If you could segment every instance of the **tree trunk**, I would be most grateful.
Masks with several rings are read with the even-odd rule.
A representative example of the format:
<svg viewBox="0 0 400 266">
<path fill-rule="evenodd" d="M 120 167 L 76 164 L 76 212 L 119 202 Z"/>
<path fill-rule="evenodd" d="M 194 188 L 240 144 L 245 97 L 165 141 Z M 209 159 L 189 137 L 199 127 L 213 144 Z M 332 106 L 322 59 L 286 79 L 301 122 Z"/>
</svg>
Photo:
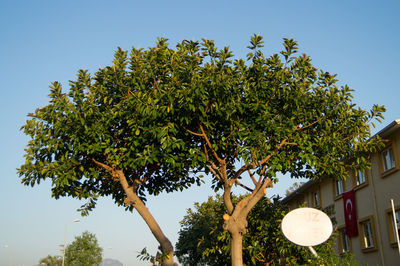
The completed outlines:
<svg viewBox="0 0 400 266">
<path fill-rule="evenodd" d="M 223 228 L 229 232 L 231 237 L 231 260 L 232 266 L 243 266 L 243 261 L 242 246 L 243 236 L 247 231 L 247 223 L 246 216 L 242 214 L 238 217 L 237 213 L 230 216 L 228 215 L 224 216 L 224 223 Z"/>
<path fill-rule="evenodd" d="M 148 209 L 136 194 L 132 195 L 134 203 L 133 204 L 135 208 L 142 217 L 148 226 L 152 233 L 159 243 L 163 254 L 161 255 L 169 255 L 163 260 L 161 265 L 166 266 L 171 266 L 176 265 L 173 258 L 174 254 L 173 246 L 169 240 L 164 234 L 156 221 Z"/>
<path fill-rule="evenodd" d="M 232 266 L 243 266 L 243 256 L 242 245 L 243 237 L 247 232 L 247 217 L 249 213 L 259 200 L 264 196 L 266 192 L 265 188 L 271 185 L 270 181 L 263 184 L 260 188 L 255 191 L 250 195 L 242 199 L 234 208 L 230 215 L 224 215 L 223 219 L 225 220 L 223 228 L 229 232 L 231 237 L 231 260 Z M 226 197 L 224 201 L 226 205 L 230 204 L 230 198 Z M 230 207 L 227 205 L 227 209 Z"/>
<path fill-rule="evenodd" d="M 231 260 L 232 266 L 242 266 L 243 264 L 242 245 L 243 237 L 241 233 L 237 232 L 235 233 L 231 233 Z"/>
<path fill-rule="evenodd" d="M 132 204 L 135 209 L 136 209 L 148 226 L 154 236 L 159 243 L 161 250 L 163 254 L 160 256 L 167 255 L 165 259 L 161 261 L 161 266 L 172 266 L 176 265 L 173 258 L 174 254 L 173 246 L 169 240 L 164 234 L 155 219 L 150 212 L 143 202 L 137 195 L 133 189 L 133 187 L 129 185 L 122 170 L 115 171 L 116 172 L 120 182 L 127 196 L 125 200 L 125 204 Z"/>
</svg>

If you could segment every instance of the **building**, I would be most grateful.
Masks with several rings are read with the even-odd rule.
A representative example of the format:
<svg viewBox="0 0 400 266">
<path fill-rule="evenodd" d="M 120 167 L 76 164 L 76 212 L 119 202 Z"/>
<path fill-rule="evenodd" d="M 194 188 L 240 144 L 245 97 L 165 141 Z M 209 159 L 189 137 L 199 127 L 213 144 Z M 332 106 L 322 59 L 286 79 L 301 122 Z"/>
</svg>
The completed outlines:
<svg viewBox="0 0 400 266">
<path fill-rule="evenodd" d="M 391 205 L 391 199 L 394 203 L 397 228 L 400 228 L 400 163 L 399 159 L 400 143 L 400 119 L 392 122 L 377 134 L 388 141 L 384 148 L 371 156 L 372 168 L 366 172 L 350 173 L 346 180 L 334 180 L 326 178 L 318 181 L 314 180 L 309 181 L 282 200 L 292 209 L 302 206 L 314 207 L 322 210 L 330 216 L 335 229 L 339 231 L 337 251 L 340 255 L 347 252 L 352 252 L 355 258 L 360 264 L 377 265 L 400 265 L 400 255 L 397 243 Z M 342 198 L 346 197 L 346 202 L 349 193 L 353 195 L 356 207 L 355 211 L 356 217 L 356 236 L 350 237 L 346 234 L 345 217 L 345 208 Z M 345 206 L 348 211 L 353 207 L 349 204 Z"/>
</svg>

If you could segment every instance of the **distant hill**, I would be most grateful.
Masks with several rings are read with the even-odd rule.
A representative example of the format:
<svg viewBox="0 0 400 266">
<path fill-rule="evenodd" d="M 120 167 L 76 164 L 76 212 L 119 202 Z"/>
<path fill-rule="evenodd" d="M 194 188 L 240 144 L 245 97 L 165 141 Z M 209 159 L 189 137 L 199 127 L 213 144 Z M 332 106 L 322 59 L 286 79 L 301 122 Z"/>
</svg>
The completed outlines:
<svg viewBox="0 0 400 266">
<path fill-rule="evenodd" d="M 104 259 L 100 265 L 101 266 L 123 266 L 123 265 L 120 261 L 108 258 L 106 259 Z"/>
</svg>

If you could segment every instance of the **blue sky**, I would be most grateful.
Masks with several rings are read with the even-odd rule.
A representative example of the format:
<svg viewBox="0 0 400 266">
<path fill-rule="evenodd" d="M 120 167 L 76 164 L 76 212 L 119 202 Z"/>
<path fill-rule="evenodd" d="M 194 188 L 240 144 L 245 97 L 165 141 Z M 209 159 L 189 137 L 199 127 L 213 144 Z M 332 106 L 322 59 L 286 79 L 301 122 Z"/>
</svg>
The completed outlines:
<svg viewBox="0 0 400 266">
<path fill-rule="evenodd" d="M 282 38 L 295 38 L 299 43 L 300 51 L 310 55 L 315 66 L 338 75 L 341 84 L 347 84 L 354 89 L 354 101 L 363 108 L 369 109 L 375 103 L 386 105 L 387 111 L 384 122 L 378 126 L 375 132 L 400 116 L 398 105 L 400 90 L 398 79 L 400 67 L 400 56 L 398 51 L 400 18 L 398 1 L 324 1 L 318 0 L 258 1 L 210 0 L 196 1 L 130 1 L 124 0 L 106 1 L 98 0 L 74 1 L 16 1 L 0 2 L 0 87 L 1 91 L 0 104 L 1 141 L 0 164 L 1 173 L 0 200 L 0 265 L 8 265 L 10 258 L 14 265 L 33 265 L 49 254 L 60 254 L 58 245 L 64 242 L 64 231 L 67 223 L 67 241 L 87 230 L 97 235 L 106 257 L 117 259 L 127 265 L 148 265 L 136 259 L 137 252 L 146 246 L 152 252 L 156 251 L 157 243 L 137 213 L 127 213 L 121 208 L 114 206 L 109 198 L 101 199 L 97 208 L 89 217 L 81 218 L 76 210 L 82 203 L 76 200 L 68 199 L 55 200 L 50 197 L 49 182 L 33 188 L 21 186 L 16 170 L 23 162 L 23 150 L 28 140 L 19 130 L 26 118 L 26 114 L 47 103 L 50 82 L 59 80 L 67 90 L 68 80 L 75 79 L 78 69 L 87 69 L 91 72 L 110 64 L 116 48 L 146 47 L 154 45 L 157 37 L 169 37 L 171 46 L 184 39 L 213 39 L 220 48 L 229 45 L 237 57 L 245 57 L 250 36 L 256 33 L 265 37 L 264 54 L 278 53 L 282 48 Z M 201 187 L 194 187 L 185 192 L 162 195 L 148 200 L 148 206 L 171 241 L 176 242 L 179 223 L 188 208 L 192 206 L 194 201 L 203 202 L 212 194 L 209 188 L 210 182 Z M 282 178 L 269 195 L 282 194 L 292 181 Z M 71 223 L 75 218 L 80 218 L 80 223 Z"/>
</svg>

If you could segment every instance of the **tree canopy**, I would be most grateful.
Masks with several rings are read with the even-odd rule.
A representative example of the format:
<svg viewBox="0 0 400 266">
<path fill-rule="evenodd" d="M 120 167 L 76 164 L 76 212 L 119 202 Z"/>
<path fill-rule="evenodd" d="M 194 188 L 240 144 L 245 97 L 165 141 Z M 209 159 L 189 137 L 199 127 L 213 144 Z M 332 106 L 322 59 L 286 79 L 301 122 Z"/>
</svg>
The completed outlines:
<svg viewBox="0 0 400 266">
<path fill-rule="evenodd" d="M 292 186 L 291 186 L 287 189 L 285 191 L 285 195 L 287 196 L 291 194 L 291 193 L 295 191 L 299 188 L 304 184 L 306 183 L 304 182 L 294 182 Z"/>
<path fill-rule="evenodd" d="M 65 257 L 66 265 L 75 265 L 88 266 L 99 265 L 102 261 L 102 253 L 103 249 L 98 245 L 97 239 L 95 235 L 86 231 L 80 236 L 75 237 L 75 240 L 71 244 L 66 247 Z"/>
<path fill-rule="evenodd" d="M 56 198 L 68 196 L 91 200 L 83 210 L 93 209 L 97 197 L 111 195 L 118 205 L 123 205 L 126 195 L 118 181 L 116 174 L 112 170 L 119 169 L 124 171 L 125 178 L 142 200 L 145 200 L 146 192 L 156 195 L 164 190 L 168 192 L 184 188 L 199 180 L 189 174 L 189 166 L 194 168 L 186 154 L 185 144 L 179 135 L 181 134 L 168 119 L 168 105 L 157 90 L 161 78 L 168 78 L 169 74 L 162 61 L 169 61 L 174 51 L 165 49 L 165 40 L 160 40 L 157 46 L 146 51 L 133 48 L 129 60 L 126 52 L 121 49 L 116 51 L 113 65 L 99 70 L 92 78 L 86 70 L 80 70 L 75 81 L 69 81 L 69 93 L 63 93 L 59 82 L 54 82 L 50 87 L 50 104 L 27 115 L 31 117 L 21 129 L 32 138 L 25 153 L 26 160 L 19 170 L 23 184 L 32 186 L 47 178 L 52 180 L 52 195 Z M 175 62 L 174 66 L 184 67 L 187 63 Z M 133 209 L 133 205 L 128 205 L 128 209 Z"/>
<path fill-rule="evenodd" d="M 62 266 L 63 261 L 61 256 L 54 256 L 48 255 L 47 257 L 40 259 L 39 264 L 41 266 Z"/>
</svg>

